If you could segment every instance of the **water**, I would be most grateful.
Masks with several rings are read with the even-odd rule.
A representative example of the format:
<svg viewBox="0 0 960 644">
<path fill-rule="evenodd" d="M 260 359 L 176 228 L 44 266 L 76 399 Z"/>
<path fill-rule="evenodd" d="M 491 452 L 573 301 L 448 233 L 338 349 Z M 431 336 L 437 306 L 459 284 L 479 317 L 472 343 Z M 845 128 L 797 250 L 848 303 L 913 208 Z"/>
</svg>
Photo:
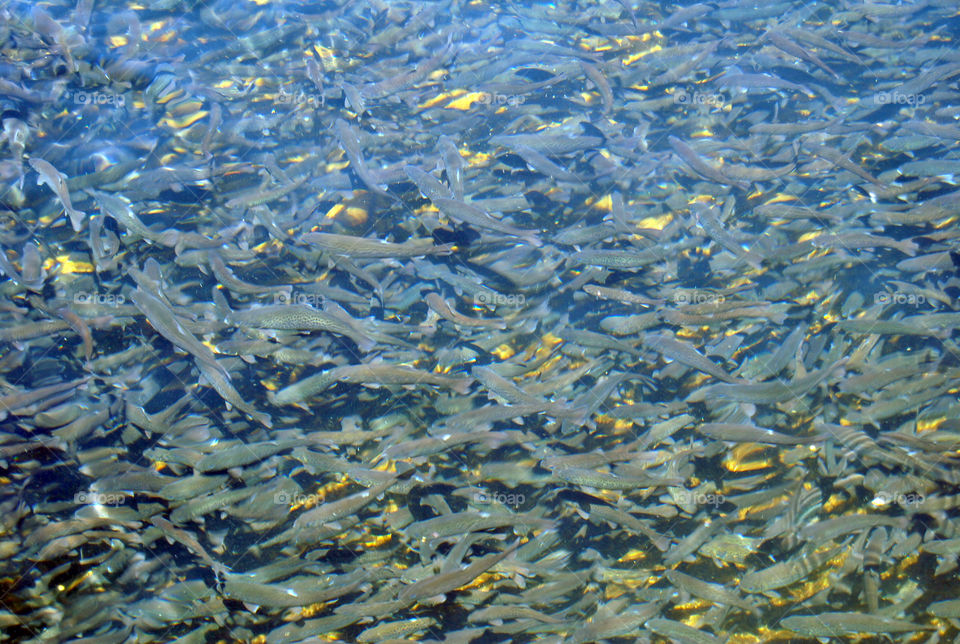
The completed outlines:
<svg viewBox="0 0 960 644">
<path fill-rule="evenodd" d="M 3 7 L 0 159 L 2 399 L 0 630 L 9 641 L 483 641 L 811 641 L 823 635 L 938 642 L 956 637 L 956 594 L 957 406 L 955 163 L 959 128 L 954 6 L 941 2 L 865 6 L 847 2 L 752 4 L 370 2 L 58 3 Z M 755 574 L 793 561 L 784 581 Z M 230 459 L 221 469 L 194 468 L 210 454 Z"/>
</svg>

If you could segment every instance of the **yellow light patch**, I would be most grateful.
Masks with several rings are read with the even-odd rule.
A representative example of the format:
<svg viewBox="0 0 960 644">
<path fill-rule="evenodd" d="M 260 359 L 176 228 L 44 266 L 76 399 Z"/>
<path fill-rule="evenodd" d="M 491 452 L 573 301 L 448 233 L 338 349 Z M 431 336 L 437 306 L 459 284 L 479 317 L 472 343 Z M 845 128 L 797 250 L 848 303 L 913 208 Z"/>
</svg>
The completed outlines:
<svg viewBox="0 0 960 644">
<path fill-rule="evenodd" d="M 823 505 L 823 509 L 828 512 L 831 512 L 837 509 L 846 503 L 847 499 L 837 494 L 832 494 Z"/>
<path fill-rule="evenodd" d="M 683 603 L 676 604 L 673 608 L 682 611 L 686 610 L 693 611 L 701 610 L 712 606 L 712 604 L 701 599 L 691 599 L 690 601 Z M 702 618 L 701 616 L 691 615 L 686 619 L 691 620 L 698 617 L 697 622 L 699 622 Z M 696 624 L 685 622 L 689 625 L 696 627 Z"/>
<path fill-rule="evenodd" d="M 604 212 L 610 212 L 612 209 L 612 195 L 608 194 L 601 198 L 591 205 L 591 207 L 597 210 Z"/>
<path fill-rule="evenodd" d="M 602 51 L 607 51 L 611 49 L 610 39 L 604 37 L 592 36 L 593 37 L 583 38 L 580 42 L 581 47 L 587 51 L 595 52 Z"/>
<path fill-rule="evenodd" d="M 738 519 L 743 520 L 755 514 L 764 512 L 781 504 L 785 500 L 790 497 L 785 494 L 763 503 L 739 509 L 738 514 Z"/>
<path fill-rule="evenodd" d="M 419 109 L 426 109 L 437 106 L 449 100 L 454 99 L 466 94 L 466 91 L 462 89 L 456 89 L 449 92 L 445 92 L 433 97 L 424 103 L 418 106 Z"/>
<path fill-rule="evenodd" d="M 346 223 L 355 226 L 364 224 L 368 218 L 368 213 L 365 209 L 357 207 L 347 207 L 345 213 Z"/>
<path fill-rule="evenodd" d="M 375 548 L 392 541 L 392 535 L 388 534 L 384 535 L 374 536 L 361 544 L 366 548 Z"/>
<path fill-rule="evenodd" d="M 727 644 L 758 644 L 762 641 L 761 638 L 755 635 L 746 633 L 735 633 L 730 635 L 727 640 Z M 784 632 L 788 638 L 794 634 Z"/>
<path fill-rule="evenodd" d="M 279 250 L 283 247 L 279 240 L 272 239 L 259 244 L 251 249 L 258 254 L 263 254 L 268 252 L 272 249 L 273 250 Z"/>
<path fill-rule="evenodd" d="M 941 229 L 946 227 L 956 222 L 958 217 L 950 217 L 934 224 L 934 228 Z"/>
<path fill-rule="evenodd" d="M 919 557 L 919 553 L 913 553 L 898 562 L 897 567 L 901 571 L 911 566 L 915 565 Z"/>
<path fill-rule="evenodd" d="M 273 381 L 264 380 L 260 380 L 260 384 L 269 391 L 274 392 L 279 389 L 278 385 Z"/>
<path fill-rule="evenodd" d="M 205 110 L 200 111 L 189 115 L 179 120 L 169 117 L 162 119 L 161 122 L 169 127 L 176 129 L 180 129 L 188 127 L 209 114 L 209 112 Z"/>
<path fill-rule="evenodd" d="M 179 117 L 191 115 L 202 109 L 203 102 L 195 99 L 186 100 L 168 108 L 167 109 L 168 116 L 175 117 Z"/>
<path fill-rule="evenodd" d="M 637 223 L 638 228 L 645 229 L 663 230 L 668 224 L 672 222 L 674 218 L 672 214 L 668 213 L 655 217 L 648 217 L 641 220 Z"/>
<path fill-rule="evenodd" d="M 501 360 L 506 360 L 513 356 L 516 353 L 513 348 L 508 345 L 503 344 L 494 349 L 491 353 L 496 356 Z"/>
<path fill-rule="evenodd" d="M 805 295 L 800 298 L 796 300 L 798 304 L 811 304 L 815 302 L 819 302 L 822 298 L 820 294 L 815 291 L 811 291 Z M 828 313 L 824 316 L 826 317 L 833 314 Z M 836 320 L 827 320 L 831 322 Z"/>
<path fill-rule="evenodd" d="M 598 95 L 588 92 L 581 92 L 577 95 L 580 97 L 584 104 L 591 105 L 596 103 L 598 99 Z"/>
<path fill-rule="evenodd" d="M 503 577 L 499 575 L 491 573 L 483 573 L 471 582 L 466 585 L 460 587 L 456 590 L 464 590 L 474 588 L 481 588 Z M 488 587 L 484 590 L 491 590 L 493 589 Z"/>
<path fill-rule="evenodd" d="M 550 371 L 552 367 L 563 361 L 563 356 L 558 355 L 546 362 L 539 368 L 521 375 L 521 379 L 541 380 L 543 375 Z"/>
<path fill-rule="evenodd" d="M 657 44 L 650 49 L 636 53 L 623 59 L 623 64 L 628 66 L 649 55 L 663 50 L 661 45 Z"/>
<path fill-rule="evenodd" d="M 60 274 L 91 273 L 95 270 L 92 264 L 84 261 L 72 260 L 69 255 L 61 255 L 54 258 L 47 258 L 43 263 L 42 268 L 48 271 L 57 266 Z"/>
<path fill-rule="evenodd" d="M 319 45 L 314 45 L 313 49 L 321 60 L 324 68 L 328 71 L 342 71 L 340 64 L 333 50 Z"/>
<path fill-rule="evenodd" d="M 562 343 L 564 341 L 560 338 L 550 333 L 547 333 L 541 337 L 541 343 L 546 347 L 554 347 Z"/>
<path fill-rule="evenodd" d="M 468 162 L 471 167 L 484 167 L 490 164 L 494 157 L 490 154 L 484 153 L 476 153 L 468 158 Z"/>
<path fill-rule="evenodd" d="M 127 45 L 129 41 L 127 37 L 122 35 L 116 36 L 109 36 L 108 41 L 109 45 L 114 48 L 121 47 Z"/>
<path fill-rule="evenodd" d="M 940 417 L 935 419 L 919 420 L 917 421 L 916 428 L 917 433 L 920 433 L 932 430 L 936 430 L 947 419 L 944 417 Z"/>
<path fill-rule="evenodd" d="M 464 111 L 471 109 L 474 103 L 486 104 L 488 100 L 489 94 L 478 92 L 471 92 L 471 93 L 461 96 L 444 106 L 444 109 L 454 109 Z"/>
<path fill-rule="evenodd" d="M 88 579 L 93 575 L 94 571 L 92 568 L 81 575 L 67 586 L 65 587 L 61 586 L 64 592 L 68 592 L 73 590 L 83 582 Z"/>
<path fill-rule="evenodd" d="M 770 459 L 761 457 L 762 452 L 766 451 L 766 446 L 761 445 L 754 443 L 744 443 L 736 446 L 729 451 L 723 462 L 724 467 L 729 471 L 734 472 L 754 471 L 767 468 L 772 464 Z"/>
<path fill-rule="evenodd" d="M 773 630 L 766 627 L 761 627 L 758 629 L 761 642 L 769 642 L 775 640 L 785 640 L 789 641 L 796 637 L 796 634 L 791 631 L 782 630 Z M 783 605 L 783 600 L 781 598 L 780 603 L 776 605 Z"/>
<path fill-rule="evenodd" d="M 827 570 L 812 581 L 806 582 L 789 591 L 791 598 L 796 601 L 802 601 L 807 599 L 829 587 L 831 582 Z"/>
<path fill-rule="evenodd" d="M 636 561 L 641 561 L 647 558 L 647 553 L 642 550 L 633 549 L 616 561 L 620 563 L 626 563 Z"/>
<path fill-rule="evenodd" d="M 372 470 L 384 472 L 395 473 L 396 469 L 394 461 L 387 460 L 380 463 L 373 467 Z"/>
</svg>

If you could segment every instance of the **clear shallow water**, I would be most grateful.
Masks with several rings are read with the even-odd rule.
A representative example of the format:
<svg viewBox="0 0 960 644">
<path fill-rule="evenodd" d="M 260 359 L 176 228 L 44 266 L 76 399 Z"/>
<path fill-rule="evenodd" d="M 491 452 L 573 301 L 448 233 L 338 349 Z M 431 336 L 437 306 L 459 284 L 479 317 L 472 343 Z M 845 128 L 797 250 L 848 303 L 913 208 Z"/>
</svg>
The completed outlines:
<svg viewBox="0 0 960 644">
<path fill-rule="evenodd" d="M 4 7 L 3 87 L 3 380 L 3 633 L 12 641 L 93 639 L 97 641 L 379 641 L 407 637 L 442 641 L 769 640 L 865 636 L 929 640 L 954 637 L 956 474 L 954 150 L 957 138 L 953 9 L 936 5 L 751 5 L 367 3 L 42 6 L 13 3 Z"/>
</svg>

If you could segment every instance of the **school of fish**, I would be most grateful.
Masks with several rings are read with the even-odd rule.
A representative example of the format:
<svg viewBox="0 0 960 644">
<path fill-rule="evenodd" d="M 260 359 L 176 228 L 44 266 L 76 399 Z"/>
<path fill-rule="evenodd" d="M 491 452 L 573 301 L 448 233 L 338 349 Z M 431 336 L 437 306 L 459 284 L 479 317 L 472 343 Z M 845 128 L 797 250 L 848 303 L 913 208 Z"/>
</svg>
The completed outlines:
<svg viewBox="0 0 960 644">
<path fill-rule="evenodd" d="M 951 642 L 960 636 L 960 14 L 954 1 L 559 0 L 555 3 L 464 1 L 11 0 L 0 7 L 0 640 L 15 642 L 451 642 Z"/>
</svg>

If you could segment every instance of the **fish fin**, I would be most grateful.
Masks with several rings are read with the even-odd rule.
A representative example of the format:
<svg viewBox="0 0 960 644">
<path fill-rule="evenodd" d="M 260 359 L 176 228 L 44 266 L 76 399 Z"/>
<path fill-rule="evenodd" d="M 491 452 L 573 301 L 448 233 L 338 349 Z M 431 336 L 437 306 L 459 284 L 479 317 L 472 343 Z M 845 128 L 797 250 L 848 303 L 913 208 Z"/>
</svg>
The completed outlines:
<svg viewBox="0 0 960 644">
<path fill-rule="evenodd" d="M 452 386 L 452 389 L 458 393 L 465 396 L 469 394 L 470 389 L 475 382 L 473 378 L 468 378 Z"/>
<path fill-rule="evenodd" d="M 373 350 L 376 345 L 376 341 L 368 337 L 362 336 L 355 340 L 358 347 L 362 352 L 367 353 Z"/>
<path fill-rule="evenodd" d="M 86 213 L 75 209 L 64 209 L 69 219 L 72 227 L 75 232 L 81 232 L 83 222 L 86 217 Z"/>
</svg>

